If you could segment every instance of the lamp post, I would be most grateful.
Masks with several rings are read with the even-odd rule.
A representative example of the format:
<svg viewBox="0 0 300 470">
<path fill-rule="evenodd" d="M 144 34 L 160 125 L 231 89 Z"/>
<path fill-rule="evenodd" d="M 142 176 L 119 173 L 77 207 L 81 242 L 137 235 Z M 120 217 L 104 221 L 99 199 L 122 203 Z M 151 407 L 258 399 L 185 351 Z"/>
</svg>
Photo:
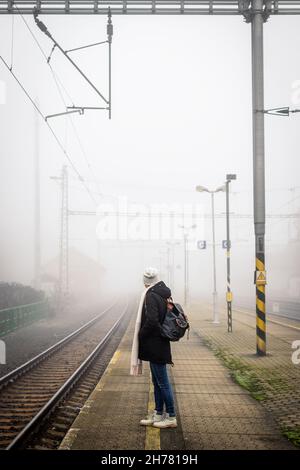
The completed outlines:
<svg viewBox="0 0 300 470">
<path fill-rule="evenodd" d="M 227 292 L 226 296 L 227 306 L 227 322 L 228 332 L 232 332 L 232 296 L 231 288 L 230 265 L 230 257 L 231 249 L 229 217 L 229 185 L 232 180 L 236 180 L 236 174 L 227 174 L 226 177 L 226 236 L 227 266 Z"/>
<path fill-rule="evenodd" d="M 188 241 L 189 231 L 196 228 L 197 224 L 194 224 L 190 226 L 179 225 L 179 228 L 182 228 L 184 231 L 184 305 L 187 305 L 188 300 L 189 296 L 189 268 L 188 263 L 189 265 L 188 253 L 188 249 L 187 244 L 188 246 Z"/>
<path fill-rule="evenodd" d="M 213 244 L 212 242 L 213 250 L 213 306 L 213 324 L 219 324 L 219 319 L 217 307 L 217 292 L 216 271 L 216 262 L 215 245 L 216 247 L 215 238 L 215 221 L 214 198 L 214 194 L 218 192 L 222 192 L 226 191 L 225 185 L 218 187 L 216 190 L 212 191 L 203 186 L 198 185 L 196 188 L 196 191 L 201 192 L 207 192 L 211 194 L 212 219 L 212 232 Z"/>
<path fill-rule="evenodd" d="M 68 193 L 68 169 L 66 165 L 63 165 L 61 176 L 51 176 L 50 179 L 60 181 L 61 185 L 60 230 L 59 253 L 59 289 L 58 296 L 59 308 L 62 304 L 62 300 L 68 296 L 69 290 L 69 216 Z"/>
</svg>

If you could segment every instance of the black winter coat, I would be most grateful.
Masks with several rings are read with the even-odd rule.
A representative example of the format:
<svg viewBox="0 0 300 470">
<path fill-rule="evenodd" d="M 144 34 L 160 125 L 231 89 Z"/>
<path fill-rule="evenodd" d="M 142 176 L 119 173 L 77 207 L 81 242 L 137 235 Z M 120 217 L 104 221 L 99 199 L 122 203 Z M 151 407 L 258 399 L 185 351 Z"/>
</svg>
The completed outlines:
<svg viewBox="0 0 300 470">
<path fill-rule="evenodd" d="M 161 281 L 147 291 L 142 311 L 141 326 L 139 334 L 139 359 L 159 364 L 171 364 L 172 362 L 170 343 L 169 340 L 161 336 L 161 325 L 165 317 L 167 306 L 167 299 L 172 296 L 170 289 Z"/>
</svg>

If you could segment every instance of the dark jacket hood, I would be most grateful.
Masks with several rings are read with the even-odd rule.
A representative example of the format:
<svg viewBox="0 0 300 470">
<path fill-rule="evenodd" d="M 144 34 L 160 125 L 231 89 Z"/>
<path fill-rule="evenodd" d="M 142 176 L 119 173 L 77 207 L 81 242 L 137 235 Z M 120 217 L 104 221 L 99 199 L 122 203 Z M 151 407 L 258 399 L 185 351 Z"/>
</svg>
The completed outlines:
<svg viewBox="0 0 300 470">
<path fill-rule="evenodd" d="M 171 290 L 167 287 L 163 281 L 161 281 L 159 282 L 149 289 L 150 292 L 153 292 L 157 294 L 162 297 L 162 298 L 167 299 L 170 297 L 171 297 Z"/>
</svg>

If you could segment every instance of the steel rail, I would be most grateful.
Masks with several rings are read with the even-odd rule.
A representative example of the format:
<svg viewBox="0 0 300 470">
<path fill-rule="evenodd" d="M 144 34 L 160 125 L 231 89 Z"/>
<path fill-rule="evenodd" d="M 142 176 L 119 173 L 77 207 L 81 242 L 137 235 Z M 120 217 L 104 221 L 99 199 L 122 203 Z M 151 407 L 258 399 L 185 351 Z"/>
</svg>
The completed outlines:
<svg viewBox="0 0 300 470">
<path fill-rule="evenodd" d="M 116 302 L 98 315 L 70 334 L 58 342 L 51 346 L 41 353 L 37 355 L 22 365 L 0 378 L 0 391 L 4 387 L 11 384 L 15 380 L 24 374 L 59 350 L 69 342 L 84 331 L 90 327 L 101 318 L 107 314 L 116 304 Z"/>
<path fill-rule="evenodd" d="M 233 1 L 209 0 L 111 0 L 104 1 L 100 0 L 72 0 L 68 1 L 64 0 L 45 0 L 25 1 L 0 0 L 0 14 L 17 14 L 14 4 L 22 14 L 32 14 L 34 8 L 37 8 L 40 14 L 75 14 L 79 15 L 92 14 L 102 14 L 107 15 L 109 11 L 114 15 L 143 15 L 147 14 L 166 15 L 242 15 L 245 8 L 242 1 L 237 0 Z M 288 1 L 279 0 L 277 1 L 272 1 L 268 9 L 268 14 L 296 15 L 300 14 L 300 0 Z"/>
<path fill-rule="evenodd" d="M 300 327 L 293 325 L 281 322 L 268 318 L 268 322 L 280 325 L 281 326 L 299 331 L 300 331 Z M 253 318 L 255 314 L 254 309 L 253 311 L 241 308 L 235 308 L 234 311 L 238 312 L 251 317 Z M 299 318 L 283 315 L 275 314 L 272 312 L 268 312 L 267 311 L 268 315 L 274 316 L 272 315 L 277 316 L 281 318 L 285 318 L 288 320 L 294 320 L 299 321 Z"/>
<path fill-rule="evenodd" d="M 14 439 L 5 450 L 11 450 L 20 448 L 25 443 L 28 438 L 54 410 L 58 404 L 71 390 L 101 352 L 107 343 L 119 326 L 125 315 L 128 309 L 128 302 L 121 315 L 104 337 L 87 358 L 67 380 L 46 404 L 42 408 Z"/>
</svg>

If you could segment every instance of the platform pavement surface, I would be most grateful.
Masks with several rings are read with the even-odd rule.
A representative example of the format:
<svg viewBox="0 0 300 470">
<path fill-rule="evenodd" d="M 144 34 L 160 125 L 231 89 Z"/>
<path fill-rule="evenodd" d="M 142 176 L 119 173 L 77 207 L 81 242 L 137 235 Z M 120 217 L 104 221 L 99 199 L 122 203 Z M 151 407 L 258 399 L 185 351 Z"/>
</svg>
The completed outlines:
<svg viewBox="0 0 300 470">
<path fill-rule="evenodd" d="M 275 315 L 267 315 L 267 354 L 264 358 L 256 356 L 256 327 L 255 312 L 243 309 L 233 304 L 233 333 L 227 333 L 227 312 L 226 307 L 218 309 L 220 324 L 216 325 L 212 323 L 212 309 L 206 304 L 190 306 L 189 312 L 194 330 L 230 359 L 238 360 L 241 365 L 246 367 L 257 378 L 257 386 L 262 390 L 264 398 L 261 402 L 262 406 L 271 412 L 279 427 L 284 430 L 297 430 L 300 437 L 300 364 L 293 364 L 292 355 L 295 350 L 291 347 L 294 341 L 300 340 L 300 322 Z"/>
<path fill-rule="evenodd" d="M 196 331 L 191 331 L 189 341 L 185 338 L 179 342 L 172 344 L 174 366 L 169 369 L 174 387 L 179 425 L 178 429 L 159 430 L 152 427 L 143 427 L 139 425 L 140 419 L 145 416 L 153 404 L 153 395 L 150 384 L 150 376 L 148 364 L 144 363 L 144 375 L 139 377 L 129 376 L 129 368 L 134 322 L 133 318 L 123 338 L 106 371 L 79 414 L 62 443 L 60 449 L 101 450 L 135 450 L 152 449 L 165 450 L 184 449 L 191 450 L 214 449 L 289 449 L 294 448 L 281 434 L 270 413 L 245 390 L 232 381 L 228 370 L 204 343 Z"/>
</svg>

